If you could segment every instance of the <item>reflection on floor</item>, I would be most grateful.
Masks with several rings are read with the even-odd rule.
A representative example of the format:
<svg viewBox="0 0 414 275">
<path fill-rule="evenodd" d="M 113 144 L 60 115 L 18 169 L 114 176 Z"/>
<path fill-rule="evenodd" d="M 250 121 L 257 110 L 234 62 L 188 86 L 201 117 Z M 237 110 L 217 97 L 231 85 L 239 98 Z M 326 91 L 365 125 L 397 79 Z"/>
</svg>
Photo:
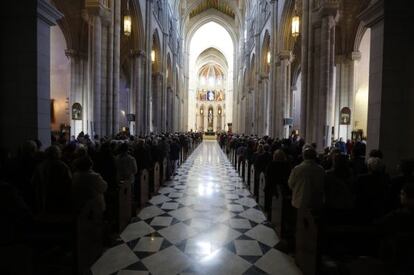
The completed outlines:
<svg viewBox="0 0 414 275">
<path fill-rule="evenodd" d="M 151 199 L 149 206 L 143 209 L 122 234 L 118 245 L 106 251 L 91 268 L 93 274 L 217 274 L 269 274 L 292 275 L 301 274 L 290 257 L 273 248 L 280 241 L 248 190 L 244 188 L 240 178 L 215 141 L 204 141 L 178 170 L 178 175 L 159 190 L 159 194 Z"/>
</svg>

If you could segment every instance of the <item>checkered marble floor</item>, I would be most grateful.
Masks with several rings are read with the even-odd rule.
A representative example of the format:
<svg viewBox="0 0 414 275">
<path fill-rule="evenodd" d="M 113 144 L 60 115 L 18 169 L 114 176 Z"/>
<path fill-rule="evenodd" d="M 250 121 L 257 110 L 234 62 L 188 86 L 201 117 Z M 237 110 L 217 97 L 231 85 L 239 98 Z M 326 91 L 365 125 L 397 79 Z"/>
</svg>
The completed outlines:
<svg viewBox="0 0 414 275">
<path fill-rule="evenodd" d="M 294 275 L 302 274 L 295 265 L 293 259 L 273 248 L 280 241 L 248 190 L 244 186 L 241 179 L 215 141 L 204 141 L 178 170 L 177 175 L 163 186 L 150 202 L 127 227 L 120 236 L 119 243 L 105 252 L 90 269 L 94 275 L 113 274 L 124 275 L 155 274 L 267 274 Z"/>
</svg>

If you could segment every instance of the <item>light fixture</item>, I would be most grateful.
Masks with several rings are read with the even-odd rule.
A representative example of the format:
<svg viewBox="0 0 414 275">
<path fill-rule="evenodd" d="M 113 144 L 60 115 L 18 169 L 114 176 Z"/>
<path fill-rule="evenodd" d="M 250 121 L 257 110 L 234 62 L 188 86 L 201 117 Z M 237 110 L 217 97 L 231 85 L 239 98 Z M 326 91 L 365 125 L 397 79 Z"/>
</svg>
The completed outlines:
<svg viewBox="0 0 414 275">
<path fill-rule="evenodd" d="M 221 109 L 218 109 L 218 114 L 221 115 L 222 111 Z"/>
<path fill-rule="evenodd" d="M 132 20 L 129 11 L 129 0 L 127 0 L 127 7 L 126 14 L 124 16 L 124 35 L 126 36 L 130 36 L 132 31 Z"/>
<path fill-rule="evenodd" d="M 152 50 L 151 53 L 151 61 L 154 62 L 155 62 L 155 50 Z"/>
<path fill-rule="evenodd" d="M 293 17 L 292 18 L 292 36 L 294 37 L 298 37 L 300 33 L 300 19 L 295 10 L 295 13 Z"/>
<path fill-rule="evenodd" d="M 200 113 L 202 116 L 203 112 L 203 109 L 200 109 Z"/>
<path fill-rule="evenodd" d="M 271 54 L 269 50 L 267 53 L 267 64 L 270 64 L 271 62 Z"/>
</svg>

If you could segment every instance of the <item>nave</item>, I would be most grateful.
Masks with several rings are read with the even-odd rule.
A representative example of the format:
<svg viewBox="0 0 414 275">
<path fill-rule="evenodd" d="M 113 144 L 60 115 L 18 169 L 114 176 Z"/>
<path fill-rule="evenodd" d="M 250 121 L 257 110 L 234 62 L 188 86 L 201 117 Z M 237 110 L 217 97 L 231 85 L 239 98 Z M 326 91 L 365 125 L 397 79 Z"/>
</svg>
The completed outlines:
<svg viewBox="0 0 414 275">
<path fill-rule="evenodd" d="M 245 188 L 241 179 L 218 145 L 216 141 L 204 141 L 178 170 L 172 181 L 166 183 L 132 221 L 121 234 L 117 244 L 108 250 L 96 261 L 91 270 L 94 275 L 113 274 L 277 274 L 290 275 L 301 274 L 291 257 L 275 249 L 279 239 L 249 191 Z"/>
</svg>

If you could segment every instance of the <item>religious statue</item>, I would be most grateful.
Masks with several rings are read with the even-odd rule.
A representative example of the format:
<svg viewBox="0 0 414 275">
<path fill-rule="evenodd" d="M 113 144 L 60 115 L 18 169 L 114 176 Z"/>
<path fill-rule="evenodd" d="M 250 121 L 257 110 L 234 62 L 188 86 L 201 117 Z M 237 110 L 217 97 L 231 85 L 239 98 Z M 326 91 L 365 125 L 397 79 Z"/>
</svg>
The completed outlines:
<svg viewBox="0 0 414 275">
<path fill-rule="evenodd" d="M 212 124 L 213 120 L 213 116 L 212 109 L 209 109 L 208 114 L 208 123 L 211 124 Z"/>
</svg>

